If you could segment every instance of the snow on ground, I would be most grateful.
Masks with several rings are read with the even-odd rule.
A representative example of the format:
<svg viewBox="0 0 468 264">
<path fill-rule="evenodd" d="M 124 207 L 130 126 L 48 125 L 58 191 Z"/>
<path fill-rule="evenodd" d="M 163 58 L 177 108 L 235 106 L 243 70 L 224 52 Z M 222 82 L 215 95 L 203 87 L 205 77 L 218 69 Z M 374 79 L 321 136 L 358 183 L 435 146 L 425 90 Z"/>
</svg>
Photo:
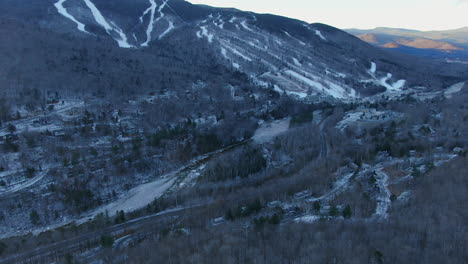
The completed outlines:
<svg viewBox="0 0 468 264">
<path fill-rule="evenodd" d="M 465 82 L 459 82 L 461 83 L 457 83 L 451 86 L 444 91 L 444 94 L 446 98 L 452 98 L 453 94 L 455 94 L 461 91 L 465 86 Z"/>
<path fill-rule="evenodd" d="M 369 71 L 372 73 L 375 73 L 377 69 L 376 63 L 372 62 L 371 63 L 371 67 Z"/>
<path fill-rule="evenodd" d="M 294 219 L 295 222 L 298 223 L 313 223 L 319 220 L 320 220 L 321 217 L 320 216 L 312 215 L 307 215 L 305 216 L 299 217 Z"/>
<path fill-rule="evenodd" d="M 3 196 L 10 194 L 15 193 L 19 191 L 23 190 L 34 185 L 43 179 L 47 174 L 49 170 L 47 169 L 42 171 L 36 176 L 31 179 L 17 184 L 14 187 L 7 190 L 3 192 L 0 192 L 0 197 Z"/>
<path fill-rule="evenodd" d="M 289 35 L 291 34 L 285 31 L 283 31 L 286 35 L 294 39 L 300 43 L 301 45 L 305 45 L 307 44 L 302 41 L 296 38 L 291 35 Z"/>
<path fill-rule="evenodd" d="M 249 31 L 253 32 L 253 31 L 247 24 L 247 20 L 245 20 L 240 23 L 243 28 Z"/>
<path fill-rule="evenodd" d="M 91 11 L 96 22 L 104 28 L 108 34 L 112 36 L 111 32 L 114 31 L 120 36 L 120 40 L 119 38 L 114 38 L 118 43 L 120 48 L 130 48 L 134 47 L 127 42 L 127 38 L 124 32 L 117 26 L 112 22 L 109 24 L 99 10 L 94 4 L 91 0 L 84 0 L 84 1 L 87 6 Z"/>
<path fill-rule="evenodd" d="M 146 206 L 161 196 L 171 187 L 172 187 L 176 179 L 176 171 L 169 174 L 149 183 L 141 185 L 131 190 L 121 198 L 114 202 L 104 206 L 98 209 L 92 213 L 92 216 L 95 216 L 100 213 L 105 213 L 106 211 L 111 215 L 115 214 L 118 211 L 122 210 L 127 213 L 140 209 Z"/>
<path fill-rule="evenodd" d="M 383 168 L 380 168 L 376 170 L 376 183 L 379 189 L 379 193 L 377 196 L 377 203 L 376 210 L 373 216 L 375 218 L 381 218 L 385 219 L 389 216 L 387 212 L 389 207 L 390 207 L 391 201 L 390 199 L 391 193 L 388 187 L 389 183 L 389 178 L 387 174 L 382 171 Z"/>
<path fill-rule="evenodd" d="M 372 62 L 371 63 L 371 68 L 369 69 L 369 73 L 372 77 L 372 79 L 370 80 L 365 80 L 360 82 L 368 83 L 370 82 L 375 84 L 380 85 L 386 88 L 390 91 L 392 92 L 399 91 L 405 86 L 406 82 L 406 80 L 399 80 L 391 84 L 387 82 L 394 76 L 390 73 L 386 73 L 388 74 L 386 76 L 379 79 L 376 75 L 377 67 L 376 63 Z"/>
<path fill-rule="evenodd" d="M 302 65 L 299 61 L 298 59 L 294 58 L 293 57 L 293 61 L 295 65 L 301 67 Z"/>
<path fill-rule="evenodd" d="M 44 131 L 48 130 L 52 132 L 57 130 L 61 130 L 63 127 L 53 123 L 41 126 L 38 127 L 34 126 L 34 121 L 43 116 L 44 116 L 44 112 L 35 113 L 30 117 L 10 122 L 8 124 L 14 125 L 19 133 L 26 131 Z M 55 110 L 51 111 L 46 114 L 47 116 L 58 115 L 63 119 L 69 118 L 69 115 L 67 115 L 67 112 L 84 107 L 84 102 L 80 100 L 63 100 L 62 103 L 54 104 Z M 9 134 L 7 127 L 0 129 L 0 136 L 5 136 Z"/>
<path fill-rule="evenodd" d="M 222 42 L 222 46 L 230 51 L 234 54 L 240 57 L 249 62 L 252 62 L 252 59 L 240 51 L 233 47 L 228 44 L 228 42 L 223 40 Z"/>
<path fill-rule="evenodd" d="M 319 30 L 315 30 L 315 34 L 321 38 L 322 40 L 326 41 L 326 39 Z"/>
<path fill-rule="evenodd" d="M 226 59 L 230 59 L 227 55 L 227 50 L 223 47 L 221 47 L 221 53 Z"/>
<path fill-rule="evenodd" d="M 209 43 L 212 43 L 214 36 L 213 34 L 209 33 L 207 27 L 205 26 L 201 26 L 201 31 L 198 31 L 197 34 L 198 37 L 201 38 L 204 36 L 206 37 Z"/>
<path fill-rule="evenodd" d="M 156 0 L 149 0 L 150 4 L 150 6 L 144 13 L 140 18 L 140 21 L 143 22 L 143 17 L 150 12 L 150 20 L 148 24 L 148 29 L 147 27 L 146 34 L 147 38 L 145 42 L 140 45 L 146 48 L 151 40 L 154 26 L 154 21 L 157 5 L 155 1 Z"/>
<path fill-rule="evenodd" d="M 70 14 L 68 12 L 64 6 L 62 5 L 68 0 L 60 0 L 54 4 L 60 14 L 66 18 L 67 18 L 73 22 L 77 25 L 77 29 L 85 33 L 90 33 L 85 29 L 85 25 L 76 19 Z"/>
<path fill-rule="evenodd" d="M 285 93 L 284 92 L 279 86 L 275 85 L 274 86 L 274 90 L 279 93 L 281 94 Z"/>
<path fill-rule="evenodd" d="M 327 84 L 328 88 L 326 91 L 327 94 L 335 98 L 342 99 L 343 99 L 351 97 L 353 98 L 357 96 L 357 94 L 355 90 L 353 89 L 349 89 L 349 91 L 345 88 L 330 81 L 326 80 L 327 81 L 323 81 Z"/>
<path fill-rule="evenodd" d="M 173 22 L 169 20 L 168 22 L 169 24 L 168 28 L 157 38 L 160 40 L 163 38 L 175 28 L 174 25 L 174 23 Z"/>
<path fill-rule="evenodd" d="M 331 75 L 338 78 L 346 78 L 346 74 L 340 73 L 336 73 L 331 71 L 327 69 L 325 71 L 327 75 Z"/>
<path fill-rule="evenodd" d="M 290 119 L 291 118 L 285 118 L 287 119 L 277 120 L 270 123 L 265 123 L 261 124 L 259 128 L 256 130 L 254 135 L 252 139 L 257 143 L 262 144 L 270 141 L 277 136 L 285 132 L 289 129 Z"/>
<path fill-rule="evenodd" d="M 352 178 L 355 173 L 356 172 L 352 172 L 350 173 L 345 175 L 339 179 L 335 182 L 331 191 L 317 198 L 311 198 L 307 200 L 308 202 L 323 201 L 329 201 L 335 198 L 344 191 L 346 190 L 349 184 L 350 179 Z"/>
<path fill-rule="evenodd" d="M 401 113 L 394 112 L 390 111 L 378 111 L 375 109 L 362 109 L 364 110 L 359 110 L 347 112 L 345 117 L 337 124 L 336 129 L 343 130 L 350 125 L 355 124 L 361 122 L 367 123 L 372 122 L 381 122 L 390 120 L 401 116 Z"/>
<path fill-rule="evenodd" d="M 325 90 L 325 87 L 320 83 L 310 79 L 292 70 L 286 70 L 285 73 L 291 77 L 292 77 L 297 80 L 312 88 L 314 88 L 317 92 L 321 92 Z"/>
</svg>

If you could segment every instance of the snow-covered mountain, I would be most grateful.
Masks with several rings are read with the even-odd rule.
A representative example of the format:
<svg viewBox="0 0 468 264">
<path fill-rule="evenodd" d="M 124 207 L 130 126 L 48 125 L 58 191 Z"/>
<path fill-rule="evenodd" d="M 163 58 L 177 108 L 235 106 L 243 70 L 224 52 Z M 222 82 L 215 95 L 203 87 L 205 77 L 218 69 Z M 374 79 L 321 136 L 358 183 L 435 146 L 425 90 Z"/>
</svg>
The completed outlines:
<svg viewBox="0 0 468 264">
<path fill-rule="evenodd" d="M 148 47 L 164 43 L 164 45 L 199 42 L 215 57 L 218 63 L 234 71 L 240 71 L 250 76 L 251 81 L 260 86 L 301 98 L 327 97 L 343 100 L 351 100 L 386 93 L 390 95 L 399 94 L 410 91 L 412 87 L 440 89 L 458 81 L 435 70 L 438 66 L 430 65 L 394 54 L 390 54 L 373 47 L 342 31 L 322 24 L 310 24 L 296 20 L 272 15 L 258 14 L 231 9 L 224 9 L 191 4 L 182 0 L 57 0 L 51 1 L 41 0 L 35 1 L 17 0 L 0 3 L 9 12 L 4 16 L 38 24 L 43 29 L 66 34 L 76 39 L 94 41 L 107 38 L 113 40 L 116 46 L 125 49 L 151 51 Z"/>
</svg>

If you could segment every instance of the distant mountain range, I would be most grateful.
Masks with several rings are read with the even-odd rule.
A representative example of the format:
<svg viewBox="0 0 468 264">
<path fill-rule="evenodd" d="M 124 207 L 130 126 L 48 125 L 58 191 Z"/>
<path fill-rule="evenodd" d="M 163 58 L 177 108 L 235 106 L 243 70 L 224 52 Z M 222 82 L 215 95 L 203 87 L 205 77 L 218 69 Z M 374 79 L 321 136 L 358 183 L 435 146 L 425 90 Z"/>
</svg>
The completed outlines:
<svg viewBox="0 0 468 264">
<path fill-rule="evenodd" d="M 405 29 L 379 27 L 377 28 L 368 30 L 354 29 L 348 29 L 347 32 L 356 36 L 362 40 L 376 46 L 379 46 L 384 48 L 393 49 L 406 53 L 428 57 L 444 59 L 457 59 L 468 60 L 468 27 L 453 30 L 441 31 L 421 31 Z"/>
</svg>

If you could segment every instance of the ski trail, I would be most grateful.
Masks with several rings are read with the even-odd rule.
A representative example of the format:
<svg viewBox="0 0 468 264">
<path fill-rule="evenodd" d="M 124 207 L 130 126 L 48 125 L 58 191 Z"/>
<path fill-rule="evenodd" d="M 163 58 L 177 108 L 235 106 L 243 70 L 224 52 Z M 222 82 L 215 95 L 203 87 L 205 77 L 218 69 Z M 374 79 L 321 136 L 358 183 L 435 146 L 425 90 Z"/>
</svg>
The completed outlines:
<svg viewBox="0 0 468 264">
<path fill-rule="evenodd" d="M 148 44 L 151 40 L 151 36 L 154 26 L 154 19 L 157 6 L 155 0 L 149 0 L 150 4 L 150 6 L 144 13 L 140 19 L 141 22 L 143 22 L 143 17 L 150 12 L 151 12 L 150 19 L 146 33 L 147 38 L 145 42 L 140 45 L 147 48 Z"/>
<path fill-rule="evenodd" d="M 120 40 L 116 40 L 119 44 L 120 47 L 125 48 L 132 48 L 133 46 L 128 43 L 128 41 L 127 37 L 123 31 L 123 30 L 118 27 L 114 22 L 111 22 L 111 24 L 115 27 L 114 30 L 115 31 L 118 33 L 121 39 Z"/>
<path fill-rule="evenodd" d="M 245 20 L 240 23 L 243 28 L 249 31 L 253 32 L 253 31 L 247 24 L 247 20 Z"/>
<path fill-rule="evenodd" d="M 85 25 L 74 18 L 66 9 L 63 5 L 67 0 L 59 0 L 59 1 L 54 4 L 54 5 L 59 13 L 66 18 L 67 18 L 73 22 L 77 25 L 77 29 L 85 33 L 90 34 L 85 28 Z"/>
<path fill-rule="evenodd" d="M 293 36 L 289 33 L 287 31 L 283 31 L 285 34 L 291 38 L 295 39 L 297 41 L 302 45 L 303 45 L 303 46 L 307 44 Z"/>
<path fill-rule="evenodd" d="M 154 29 L 154 24 L 161 20 L 161 19 L 165 17 L 165 15 L 162 11 L 165 7 L 168 4 L 166 3 L 170 0 L 165 0 L 159 7 L 157 11 L 160 14 L 158 18 L 155 19 L 155 17 L 157 5 L 154 0 L 150 0 L 151 6 L 150 5 L 151 16 L 146 33 L 147 34 L 147 38 L 145 42 L 140 45 L 143 47 L 148 47 L 150 41 L 151 41 L 152 37 L 152 33 Z M 158 37 L 158 39 L 161 39 L 174 28 L 173 22 L 169 20 L 169 28 Z"/>
<path fill-rule="evenodd" d="M 155 21 L 155 23 L 159 21 L 160 20 L 165 17 L 165 15 L 162 11 L 165 7 L 168 4 L 166 3 L 170 0 L 165 0 L 161 6 L 159 7 L 158 12 L 160 15 Z"/>
<path fill-rule="evenodd" d="M 315 30 L 315 34 L 321 38 L 322 40 L 326 41 L 326 39 L 319 30 Z"/>
<path fill-rule="evenodd" d="M 223 41 L 223 44 L 222 44 L 224 48 L 226 48 L 234 54 L 240 57 L 249 62 L 252 62 L 252 59 L 233 47 L 232 47 L 228 45 L 227 45 L 225 41 Z"/>
<path fill-rule="evenodd" d="M 108 34 L 112 36 L 112 31 L 115 31 L 120 37 L 120 39 L 113 38 L 118 42 L 120 48 L 131 48 L 134 47 L 127 42 L 127 38 L 124 32 L 117 26 L 113 23 L 112 22 L 113 25 L 109 24 L 99 10 L 94 4 L 94 3 L 89 0 L 83 0 L 88 8 L 90 9 L 96 22 L 104 28 Z"/>
<path fill-rule="evenodd" d="M 167 21 L 169 22 L 169 26 L 168 27 L 158 38 L 160 41 L 163 38 L 175 28 L 174 25 L 175 24 L 171 21 Z"/>
</svg>

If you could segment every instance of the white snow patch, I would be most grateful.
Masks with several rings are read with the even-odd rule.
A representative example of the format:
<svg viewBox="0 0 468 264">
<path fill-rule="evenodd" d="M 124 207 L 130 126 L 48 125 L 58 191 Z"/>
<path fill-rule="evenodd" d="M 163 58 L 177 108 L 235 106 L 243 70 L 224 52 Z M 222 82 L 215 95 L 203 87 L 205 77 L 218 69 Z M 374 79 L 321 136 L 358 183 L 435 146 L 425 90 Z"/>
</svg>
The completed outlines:
<svg viewBox="0 0 468 264">
<path fill-rule="evenodd" d="M 284 92 L 279 86 L 275 85 L 274 86 L 274 91 L 275 91 L 281 94 L 281 95 L 285 93 Z"/>
<path fill-rule="evenodd" d="M 313 223 L 319 220 L 320 220 L 320 216 L 312 215 L 308 215 L 300 217 L 294 219 L 295 222 L 298 223 Z"/>
<path fill-rule="evenodd" d="M 285 31 L 283 31 L 286 35 L 296 40 L 302 45 L 306 45 L 307 44 L 302 41 L 294 37 L 287 32 Z"/>
<path fill-rule="evenodd" d="M 169 25 L 168 27 L 158 38 L 160 41 L 163 38 L 175 28 L 174 25 L 175 24 L 171 21 L 168 21 Z"/>
<path fill-rule="evenodd" d="M 253 30 L 247 25 L 247 21 L 245 20 L 240 23 L 243 28 L 247 30 L 252 32 Z"/>
<path fill-rule="evenodd" d="M 249 62 L 252 62 L 252 59 L 249 57 L 245 55 L 241 52 L 235 48 L 230 46 L 224 41 L 223 42 L 223 47 L 227 48 L 229 50 L 236 55 L 240 57 Z"/>
<path fill-rule="evenodd" d="M 123 31 L 118 27 L 114 24 L 112 23 L 113 25 L 109 24 L 99 10 L 94 4 L 94 3 L 89 0 L 84 0 L 86 5 L 91 11 L 96 22 L 104 28 L 108 34 L 112 36 L 111 33 L 113 31 L 117 32 L 118 35 L 119 33 L 120 39 L 113 38 L 118 42 L 120 48 L 130 48 L 134 47 L 127 42 L 127 38 Z"/>
<path fill-rule="evenodd" d="M 207 38 L 207 39 L 209 43 L 212 43 L 214 36 L 213 34 L 209 33 L 207 27 L 205 26 L 200 27 L 201 29 L 201 34 L 199 35 L 204 36 Z"/>
<path fill-rule="evenodd" d="M 118 211 L 131 212 L 137 210 L 146 206 L 152 202 L 156 198 L 158 198 L 162 195 L 171 187 L 172 187 L 177 177 L 171 177 L 174 175 L 170 175 L 170 177 L 164 177 L 155 181 L 145 184 L 139 186 L 131 190 L 123 197 L 114 202 L 103 207 L 95 211 L 92 216 L 94 216 L 100 213 L 105 213 L 106 211 L 111 215 Z"/>
<path fill-rule="evenodd" d="M 147 38 L 145 42 L 140 45 L 146 48 L 151 40 L 152 34 L 152 33 L 154 26 L 154 21 L 157 5 L 155 1 L 156 0 L 149 0 L 150 4 L 150 6 L 140 18 L 140 21 L 143 22 L 143 17 L 149 12 L 151 12 L 150 19 L 146 33 Z"/>
<path fill-rule="evenodd" d="M 372 73 L 375 73 L 377 69 L 376 63 L 372 62 L 371 63 L 371 67 L 369 71 Z"/>
<path fill-rule="evenodd" d="M 322 34 L 319 30 L 315 30 L 315 34 L 321 38 L 322 40 L 326 41 L 327 40 Z"/>
<path fill-rule="evenodd" d="M 301 67 L 302 65 L 299 61 L 298 59 L 294 58 L 293 57 L 293 61 L 295 65 Z"/>
<path fill-rule="evenodd" d="M 65 17 L 69 19 L 77 25 L 77 29 L 85 33 L 90 33 L 85 29 L 85 25 L 77 20 L 69 13 L 63 5 L 67 0 L 59 0 L 58 2 L 54 4 L 60 14 Z"/>
<path fill-rule="evenodd" d="M 451 86 L 444 91 L 444 96 L 449 99 L 452 98 L 453 94 L 455 94 L 459 92 L 464 88 L 465 84 L 465 82 L 459 82 L 461 83 L 457 83 Z"/>
</svg>

